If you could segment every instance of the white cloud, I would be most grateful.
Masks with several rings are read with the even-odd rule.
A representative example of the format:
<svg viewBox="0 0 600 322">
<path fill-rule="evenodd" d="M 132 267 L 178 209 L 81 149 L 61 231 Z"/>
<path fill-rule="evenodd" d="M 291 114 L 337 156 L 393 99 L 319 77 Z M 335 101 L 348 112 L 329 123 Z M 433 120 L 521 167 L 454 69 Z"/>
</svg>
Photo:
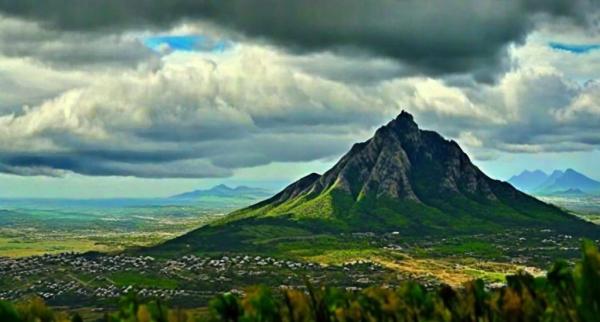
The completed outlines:
<svg viewBox="0 0 600 322">
<path fill-rule="evenodd" d="M 121 73 L 96 74 L 89 85 L 70 90 L 35 107 L 0 117 L 1 147 L 5 154 L 4 161 L 9 167 L 24 161 L 34 167 L 56 167 L 93 174 L 123 174 L 146 175 L 123 161 L 160 172 L 157 163 L 166 168 L 180 169 L 182 160 L 198 160 L 213 165 L 212 172 L 203 171 L 207 166 L 187 167 L 184 173 L 190 176 L 206 176 L 226 173 L 231 168 L 260 165 L 275 161 L 307 161 L 337 154 L 358 130 L 369 129 L 396 112 L 389 105 L 363 88 L 312 76 L 283 64 L 282 54 L 272 50 L 254 46 L 239 46 L 234 52 L 221 55 L 175 54 L 168 57 L 157 71 L 125 71 Z M 182 176 L 179 172 L 161 171 L 166 175 Z M 95 166 L 82 166 L 80 162 L 97 162 Z"/>
<path fill-rule="evenodd" d="M 61 71 L 53 69 L 43 65 L 36 61 L 28 58 L 9 58 L 0 55 L 0 112 L 10 112 L 19 109 L 24 105 L 35 105 L 40 103 L 46 99 L 53 97 L 71 88 L 86 85 L 89 80 L 87 75 L 79 71 Z"/>
<path fill-rule="evenodd" d="M 474 134 L 470 131 L 463 131 L 465 132 L 461 132 L 458 138 L 459 143 L 466 146 L 471 147 L 481 147 L 483 146 L 483 142 Z"/>
</svg>

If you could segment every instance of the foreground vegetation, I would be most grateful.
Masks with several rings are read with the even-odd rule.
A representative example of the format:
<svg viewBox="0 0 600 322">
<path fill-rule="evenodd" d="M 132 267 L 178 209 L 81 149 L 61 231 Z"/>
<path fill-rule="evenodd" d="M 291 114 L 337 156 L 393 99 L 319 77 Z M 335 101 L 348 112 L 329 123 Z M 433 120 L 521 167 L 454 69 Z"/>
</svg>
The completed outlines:
<svg viewBox="0 0 600 322">
<path fill-rule="evenodd" d="M 104 321 L 295 321 L 597 321 L 600 316 L 600 253 L 592 242 L 583 242 L 583 257 L 573 268 L 566 262 L 557 262 L 545 277 L 536 277 L 523 273 L 507 277 L 507 286 L 495 289 L 487 289 L 481 280 L 472 281 L 459 288 L 443 286 L 434 290 L 429 290 L 414 282 L 407 282 L 396 288 L 373 287 L 359 291 L 348 291 L 335 288 L 314 288 L 309 285 L 306 290 L 285 289 L 275 292 L 265 287 L 253 287 L 248 289 L 243 296 L 226 292 L 212 300 L 207 310 L 189 310 L 169 309 L 158 300 L 141 301 L 132 294 L 123 298 L 117 311 L 99 318 Z M 15 304 L 0 301 L 0 321 L 15 322 L 28 321 L 82 321 L 81 315 L 51 311 L 39 298 Z"/>
</svg>

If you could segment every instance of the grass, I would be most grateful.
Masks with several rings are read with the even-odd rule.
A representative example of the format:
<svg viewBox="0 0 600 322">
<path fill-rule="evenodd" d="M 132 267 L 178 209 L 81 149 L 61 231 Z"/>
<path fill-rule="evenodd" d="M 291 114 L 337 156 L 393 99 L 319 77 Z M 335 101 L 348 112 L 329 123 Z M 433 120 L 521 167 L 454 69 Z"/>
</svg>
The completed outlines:
<svg viewBox="0 0 600 322">
<path fill-rule="evenodd" d="M 340 265 L 351 261 L 368 259 L 373 258 L 381 253 L 379 250 L 366 248 L 368 249 L 341 249 L 327 250 L 322 252 L 321 254 L 303 257 L 308 261 L 320 263 L 330 265 Z"/>
<path fill-rule="evenodd" d="M 427 234 L 449 235 L 459 233 L 494 233 L 509 227 L 527 227 L 542 226 L 598 234 L 596 229 L 554 207 L 543 203 L 524 195 L 513 195 L 510 189 L 500 185 L 495 192 L 499 199 L 491 200 L 465 192 L 461 194 L 450 194 L 441 199 L 436 192 L 430 192 L 426 181 L 416 185 L 421 202 L 404 199 L 397 199 L 369 194 L 362 194 L 355 198 L 348 193 L 334 186 L 318 194 L 304 194 L 280 203 L 263 204 L 238 211 L 223 219 L 219 224 L 226 225 L 239 220 L 251 218 L 260 219 L 276 217 L 284 217 L 300 221 L 311 220 L 319 225 L 330 227 L 332 231 L 342 232 L 357 231 L 387 231 L 394 230 L 415 236 Z"/>
<path fill-rule="evenodd" d="M 77 209 L 73 211 L 28 209 L 6 210 L 0 209 L 0 257 L 23 257 L 74 251 L 79 252 L 97 251 L 102 252 L 114 252 L 123 250 L 127 248 L 153 245 L 176 237 L 222 216 L 217 214 L 217 210 L 200 208 L 193 206 L 177 207 L 104 208 Z"/>
<path fill-rule="evenodd" d="M 29 241 L 18 238 L 4 238 L 0 237 L 0 257 L 23 257 L 46 254 L 55 254 L 69 251 L 82 252 L 93 250 L 107 252 L 112 250 L 111 248 L 103 245 L 99 245 L 95 242 L 86 238 L 78 239 L 52 240 L 38 241 Z"/>
<path fill-rule="evenodd" d="M 506 282 L 506 277 L 505 273 L 499 272 L 492 272 L 476 269 L 470 268 L 464 269 L 464 273 L 468 275 L 473 279 L 481 279 L 487 282 L 498 282 L 502 283 Z"/>
<path fill-rule="evenodd" d="M 457 244 L 450 244 L 440 245 L 434 248 L 434 251 L 439 253 L 443 255 L 458 255 L 468 257 L 472 256 L 476 256 L 482 258 L 496 258 L 502 255 L 502 253 L 497 247 L 492 244 L 488 242 L 482 241 L 462 241 Z"/>
</svg>

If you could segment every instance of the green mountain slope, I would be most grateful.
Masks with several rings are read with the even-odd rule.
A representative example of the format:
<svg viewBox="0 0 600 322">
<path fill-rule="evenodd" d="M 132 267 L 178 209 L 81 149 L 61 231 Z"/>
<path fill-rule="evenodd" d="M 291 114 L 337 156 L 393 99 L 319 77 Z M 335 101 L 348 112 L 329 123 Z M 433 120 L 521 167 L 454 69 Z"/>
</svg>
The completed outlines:
<svg viewBox="0 0 600 322">
<path fill-rule="evenodd" d="M 264 238 L 286 238 L 322 233 L 367 232 L 386 232 L 397 231 L 405 235 L 479 233 L 492 232 L 513 227 L 534 227 L 558 229 L 563 231 L 597 233 L 597 227 L 519 191 L 507 183 L 491 179 L 470 162 L 469 158 L 454 141 L 448 141 L 435 132 L 420 130 L 410 114 L 402 112 L 397 118 L 379 129 L 370 140 L 357 144 L 331 169 L 322 175 L 311 174 L 295 182 L 273 197 L 252 206 L 235 212 L 209 227 L 200 229 L 158 247 L 176 249 L 183 244 L 192 249 L 198 247 L 208 249 L 217 242 L 220 249 L 226 243 L 239 243 L 233 248 Z"/>
</svg>

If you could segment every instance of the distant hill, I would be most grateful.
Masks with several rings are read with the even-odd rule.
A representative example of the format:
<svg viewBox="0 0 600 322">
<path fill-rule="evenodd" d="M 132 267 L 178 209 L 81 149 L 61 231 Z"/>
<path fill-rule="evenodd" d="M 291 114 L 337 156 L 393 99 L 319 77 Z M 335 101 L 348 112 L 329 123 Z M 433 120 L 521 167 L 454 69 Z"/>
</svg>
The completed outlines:
<svg viewBox="0 0 600 322">
<path fill-rule="evenodd" d="M 205 190 L 197 190 L 176 195 L 169 198 L 170 199 L 177 199 L 179 200 L 184 199 L 188 200 L 195 199 L 199 199 L 205 197 L 237 198 L 258 199 L 271 195 L 271 192 L 265 189 L 245 186 L 240 186 L 233 188 L 226 186 L 228 185 L 221 184 Z"/>
<path fill-rule="evenodd" d="M 564 171 L 554 170 L 550 176 L 541 171 L 537 170 L 532 172 L 526 171 L 517 176 L 512 177 L 509 182 L 519 189 L 526 192 L 536 194 L 561 194 L 561 195 L 578 193 L 587 194 L 593 194 L 600 193 L 600 182 L 592 179 L 572 169 L 568 169 Z"/>
<path fill-rule="evenodd" d="M 586 193 L 579 189 L 575 188 L 571 188 L 566 190 L 560 191 L 555 191 L 551 194 L 553 195 L 558 196 L 570 197 L 571 196 L 576 197 L 588 195 Z"/>
<path fill-rule="evenodd" d="M 521 192 L 507 183 L 490 178 L 474 165 L 456 142 L 447 140 L 437 133 L 420 129 L 409 113 L 402 112 L 398 117 L 376 131 L 375 135 L 366 142 L 356 144 L 333 168 L 321 175 L 313 173 L 293 183 L 275 196 L 229 215 L 221 221 L 194 231 L 154 248 L 163 252 L 184 251 L 247 249 L 261 244 L 260 239 L 278 240 L 298 235 L 304 237 L 319 234 L 331 234 L 336 237 L 341 232 L 387 232 L 396 231 L 401 234 L 414 236 L 496 232 L 513 227 L 549 228 L 571 232 L 598 231 L 596 226 Z"/>
<path fill-rule="evenodd" d="M 592 179 L 572 169 L 568 169 L 564 172 L 556 171 L 556 176 L 551 175 L 548 180 L 535 190 L 539 193 L 550 193 L 563 191 L 571 189 L 577 189 L 587 193 L 596 193 L 600 192 L 600 182 Z"/>
<path fill-rule="evenodd" d="M 518 189 L 522 191 L 529 192 L 533 190 L 541 185 L 547 180 L 549 176 L 544 172 L 540 170 L 531 171 L 525 170 L 521 174 L 511 177 L 508 182 Z"/>
</svg>

